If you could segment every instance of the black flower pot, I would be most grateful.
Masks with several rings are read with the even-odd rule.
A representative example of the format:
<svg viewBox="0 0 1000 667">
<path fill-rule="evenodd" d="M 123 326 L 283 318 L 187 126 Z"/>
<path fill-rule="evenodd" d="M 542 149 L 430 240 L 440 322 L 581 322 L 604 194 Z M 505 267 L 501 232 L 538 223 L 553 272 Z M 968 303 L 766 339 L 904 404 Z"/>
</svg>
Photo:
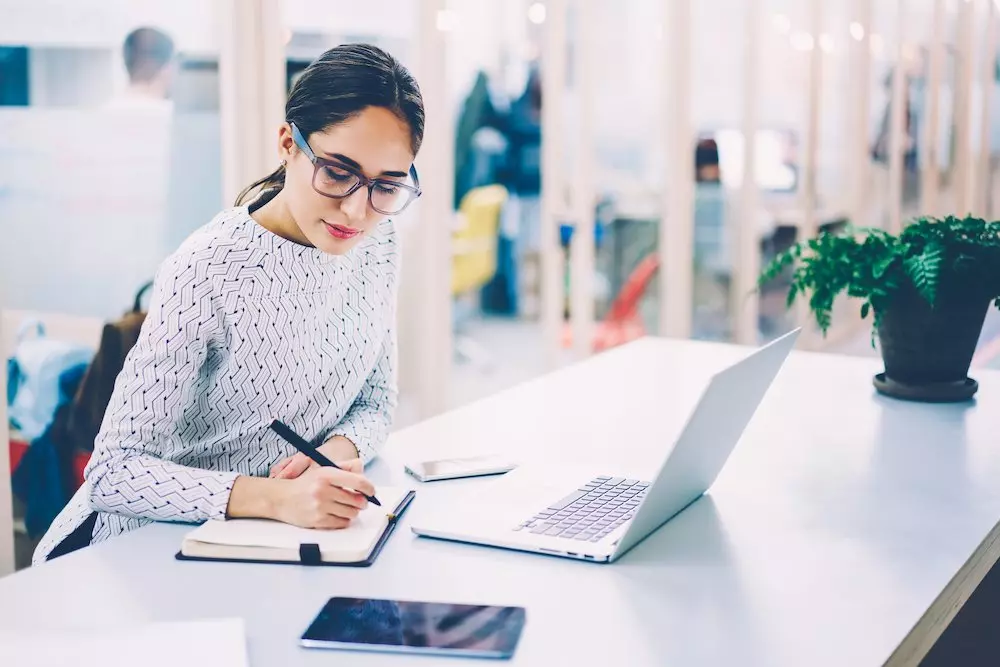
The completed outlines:
<svg viewBox="0 0 1000 667">
<path fill-rule="evenodd" d="M 969 400 L 979 388 L 977 382 L 967 376 L 990 302 L 979 290 L 966 285 L 941 285 L 934 308 L 913 288 L 903 288 L 893 295 L 892 302 L 882 313 L 877 332 L 885 370 L 874 378 L 875 388 L 882 393 L 901 399 L 934 402 L 948 402 Z"/>
</svg>

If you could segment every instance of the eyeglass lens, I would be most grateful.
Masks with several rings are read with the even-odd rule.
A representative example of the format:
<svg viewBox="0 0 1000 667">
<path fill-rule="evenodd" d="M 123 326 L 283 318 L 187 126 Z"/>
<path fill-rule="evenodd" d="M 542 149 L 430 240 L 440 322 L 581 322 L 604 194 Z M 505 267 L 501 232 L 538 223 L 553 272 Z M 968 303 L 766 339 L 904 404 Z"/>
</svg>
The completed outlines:
<svg viewBox="0 0 1000 667">
<path fill-rule="evenodd" d="M 359 176 L 353 172 L 345 169 L 339 169 L 333 166 L 323 166 L 317 172 L 314 185 L 319 192 L 335 197 L 342 197 L 357 187 L 360 180 Z M 398 186 L 391 181 L 379 179 L 372 184 L 370 197 L 372 206 L 378 211 L 389 214 L 395 213 L 405 207 L 411 197 L 408 189 Z"/>
</svg>

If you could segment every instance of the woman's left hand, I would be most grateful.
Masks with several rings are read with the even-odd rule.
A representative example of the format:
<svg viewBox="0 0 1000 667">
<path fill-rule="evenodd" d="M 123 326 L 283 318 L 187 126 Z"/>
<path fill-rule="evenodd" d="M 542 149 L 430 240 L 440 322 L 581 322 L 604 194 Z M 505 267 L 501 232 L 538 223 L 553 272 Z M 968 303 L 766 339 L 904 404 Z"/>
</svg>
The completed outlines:
<svg viewBox="0 0 1000 667">
<path fill-rule="evenodd" d="M 287 479 L 292 479 L 298 477 L 311 467 L 319 465 L 302 453 L 297 453 L 279 461 L 270 469 L 270 478 Z"/>
<path fill-rule="evenodd" d="M 296 454 L 281 460 L 271 468 L 270 477 L 280 479 L 293 479 L 299 477 L 307 470 L 319 464 L 300 452 Z M 352 459 L 345 461 L 337 461 L 336 465 L 343 470 L 355 473 L 362 473 L 363 465 L 360 459 Z"/>
<path fill-rule="evenodd" d="M 333 436 L 316 449 L 330 459 L 346 470 L 361 473 L 363 466 L 360 460 L 358 450 L 350 440 L 343 436 Z M 307 470 L 318 465 L 306 455 L 300 452 L 281 460 L 270 469 L 270 477 L 282 479 L 293 479 L 299 477 Z M 357 461 L 357 466 L 354 465 L 353 461 Z M 347 461 L 350 465 L 341 463 Z"/>
</svg>

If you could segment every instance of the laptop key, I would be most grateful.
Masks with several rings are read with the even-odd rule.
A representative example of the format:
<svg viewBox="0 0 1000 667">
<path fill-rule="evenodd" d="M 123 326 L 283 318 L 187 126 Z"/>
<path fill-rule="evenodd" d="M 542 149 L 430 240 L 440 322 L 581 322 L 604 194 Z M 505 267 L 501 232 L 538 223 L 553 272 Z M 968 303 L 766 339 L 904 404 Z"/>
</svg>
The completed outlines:
<svg viewBox="0 0 1000 667">
<path fill-rule="evenodd" d="M 586 494 L 582 491 L 578 490 L 567 496 L 550 506 L 549 509 L 554 510 L 563 510 L 580 498 Z"/>
<path fill-rule="evenodd" d="M 552 524 L 542 523 L 530 529 L 531 534 L 540 534 L 544 533 L 548 530 L 553 527 Z"/>
<path fill-rule="evenodd" d="M 557 536 L 561 534 L 565 529 L 564 527 L 560 526 L 555 526 L 544 532 L 543 534 L 547 536 Z"/>
</svg>

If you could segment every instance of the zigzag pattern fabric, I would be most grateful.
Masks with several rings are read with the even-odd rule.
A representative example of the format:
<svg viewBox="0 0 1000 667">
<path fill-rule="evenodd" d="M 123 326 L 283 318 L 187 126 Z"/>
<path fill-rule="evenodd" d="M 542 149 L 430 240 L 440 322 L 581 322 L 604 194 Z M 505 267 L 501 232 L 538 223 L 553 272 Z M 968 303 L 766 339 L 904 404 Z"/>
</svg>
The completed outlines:
<svg viewBox="0 0 1000 667">
<path fill-rule="evenodd" d="M 344 435 L 356 445 L 363 460 L 370 461 L 386 439 L 397 401 L 395 320 L 399 256 L 393 224 L 387 220 L 347 255 L 335 256 L 285 240 L 256 225 L 245 206 L 224 211 L 194 234 L 159 269 L 146 321 L 116 383 L 86 474 L 86 482 L 50 527 L 33 556 L 39 563 L 95 510 L 98 514 L 92 544 L 154 521 L 199 522 L 224 516 L 232 486 L 238 475 L 267 476 L 272 465 L 295 451 L 267 427 L 277 417 L 318 445 L 333 435 Z"/>
</svg>

